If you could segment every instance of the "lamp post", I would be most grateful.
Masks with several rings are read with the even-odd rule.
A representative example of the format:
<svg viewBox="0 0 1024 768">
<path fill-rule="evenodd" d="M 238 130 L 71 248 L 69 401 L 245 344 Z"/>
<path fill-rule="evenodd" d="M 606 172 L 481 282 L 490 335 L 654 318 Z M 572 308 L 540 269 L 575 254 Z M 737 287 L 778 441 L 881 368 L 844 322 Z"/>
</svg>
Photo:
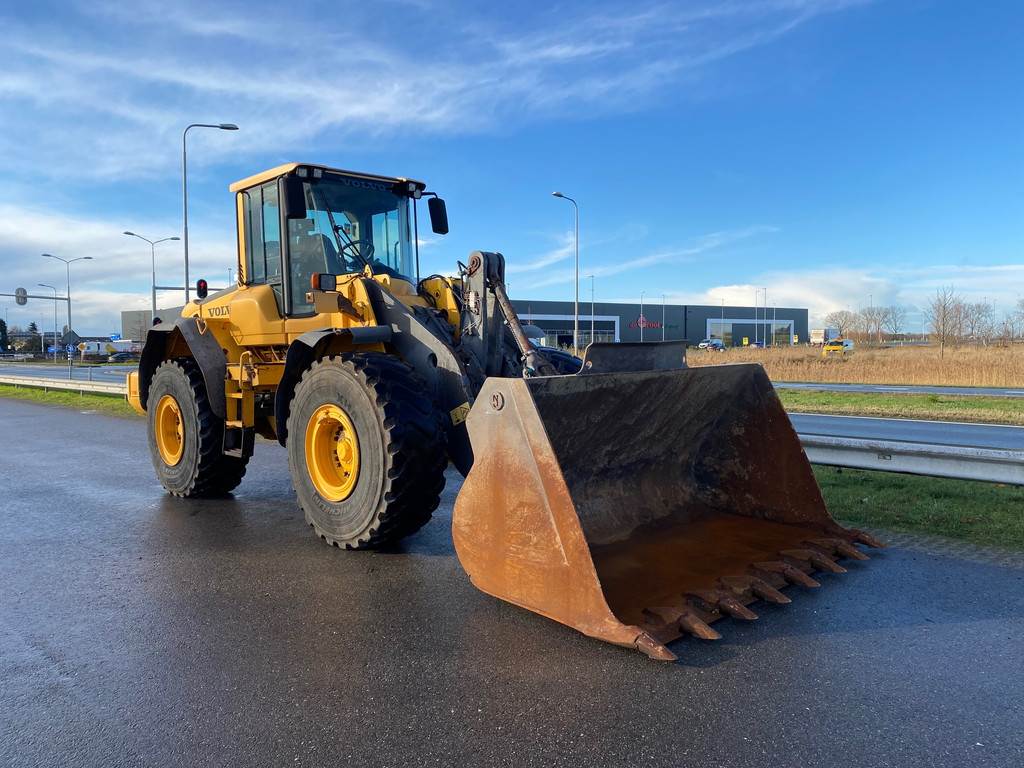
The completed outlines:
<svg viewBox="0 0 1024 768">
<path fill-rule="evenodd" d="M 37 285 L 40 287 L 48 288 L 52 290 L 54 295 L 54 362 L 57 363 L 57 350 L 58 346 L 57 335 L 58 330 L 57 326 L 58 322 L 57 315 L 57 288 L 48 284 L 38 283 Z"/>
<path fill-rule="evenodd" d="M 182 238 L 175 236 L 162 238 L 154 241 L 130 231 L 123 231 L 124 235 L 135 237 L 150 244 L 151 248 L 151 305 L 152 315 L 151 319 L 156 316 L 156 283 L 155 260 L 155 245 L 162 242 L 169 241 L 178 241 Z"/>
<path fill-rule="evenodd" d="M 594 281 L 595 277 L 592 273 L 589 277 L 591 281 L 591 297 L 592 301 L 591 312 L 591 330 L 590 343 L 594 343 L 595 339 L 595 294 Z"/>
<path fill-rule="evenodd" d="M 238 130 L 238 126 L 232 123 L 208 124 L 195 123 L 187 126 L 182 133 L 182 175 L 183 197 L 183 224 L 185 295 L 185 303 L 188 304 L 190 292 L 188 234 L 188 203 L 187 180 L 187 151 L 186 140 L 189 130 L 193 128 L 207 128 L 223 130 Z"/>
<path fill-rule="evenodd" d="M 71 260 L 45 253 L 41 255 L 47 258 L 51 258 L 65 263 L 67 274 L 67 286 L 66 290 L 67 302 L 67 321 L 68 331 L 72 332 L 71 305 L 70 276 L 70 264 L 80 260 L 92 260 L 92 256 L 77 257 Z"/>
<path fill-rule="evenodd" d="M 574 205 L 574 220 L 575 224 L 574 229 L 575 235 L 574 239 L 575 249 L 575 277 L 574 281 L 575 287 L 574 312 L 574 329 L 573 338 L 574 352 L 578 350 L 579 320 L 579 211 L 577 202 L 572 198 L 556 190 L 552 195 L 569 201 Z"/>
<path fill-rule="evenodd" d="M 643 333 L 644 327 L 646 323 L 644 316 L 643 307 L 643 303 L 645 291 L 641 291 L 640 298 L 640 317 L 638 321 L 638 324 L 640 328 L 640 341 L 643 342 Z"/>
<path fill-rule="evenodd" d="M 662 297 L 663 301 L 662 334 L 662 341 L 664 341 L 666 337 L 666 326 L 665 322 L 666 318 L 666 296 L 663 292 Z"/>
</svg>

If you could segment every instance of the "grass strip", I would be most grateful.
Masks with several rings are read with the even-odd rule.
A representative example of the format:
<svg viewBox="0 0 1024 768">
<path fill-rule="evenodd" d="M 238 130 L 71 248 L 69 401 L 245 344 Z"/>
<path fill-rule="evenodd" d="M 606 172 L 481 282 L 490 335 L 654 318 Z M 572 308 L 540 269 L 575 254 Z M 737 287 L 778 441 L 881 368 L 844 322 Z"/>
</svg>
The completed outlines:
<svg viewBox="0 0 1024 768">
<path fill-rule="evenodd" d="M 938 535 L 979 545 L 1024 551 L 1024 487 L 976 481 L 917 476 L 886 472 L 817 466 L 814 471 L 831 514 L 845 525 Z"/>
<path fill-rule="evenodd" d="M 16 387 L 12 385 L 0 385 L 0 397 L 4 397 L 43 404 L 74 408 L 78 410 L 90 410 L 107 415 L 137 417 L 135 411 L 131 408 L 123 397 L 112 396 L 89 393 L 81 394 L 70 391 L 51 390 L 45 391 L 41 389 L 26 387 Z"/>
<path fill-rule="evenodd" d="M 969 395 L 957 396 L 916 393 L 872 393 L 777 389 L 786 411 L 849 415 L 1004 424 L 1024 426 L 1024 404 L 1019 399 Z"/>
</svg>

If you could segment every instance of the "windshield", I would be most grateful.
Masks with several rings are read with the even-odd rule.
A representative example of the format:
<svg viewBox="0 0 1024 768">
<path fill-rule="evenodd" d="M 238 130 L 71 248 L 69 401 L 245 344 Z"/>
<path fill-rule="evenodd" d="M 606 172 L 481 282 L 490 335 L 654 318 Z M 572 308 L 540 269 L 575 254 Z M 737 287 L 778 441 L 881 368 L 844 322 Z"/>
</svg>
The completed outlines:
<svg viewBox="0 0 1024 768">
<path fill-rule="evenodd" d="M 415 281 L 415 255 L 413 250 L 408 198 L 393 191 L 391 183 L 326 174 L 322 179 L 303 182 L 307 211 L 306 218 L 290 220 L 288 226 L 293 311 L 302 312 L 311 274 L 317 272 L 341 274 L 362 271 L 368 263 L 374 272 Z"/>
</svg>

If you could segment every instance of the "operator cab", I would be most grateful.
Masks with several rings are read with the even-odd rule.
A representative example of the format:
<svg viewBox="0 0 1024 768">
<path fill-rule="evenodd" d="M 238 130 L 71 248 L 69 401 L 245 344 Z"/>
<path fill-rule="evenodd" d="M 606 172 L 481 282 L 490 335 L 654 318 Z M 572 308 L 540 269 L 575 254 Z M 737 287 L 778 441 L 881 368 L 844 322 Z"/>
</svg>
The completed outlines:
<svg viewBox="0 0 1024 768">
<path fill-rule="evenodd" d="M 244 244 L 243 266 L 246 285 L 265 283 L 272 286 L 283 314 L 295 317 L 314 314 L 314 308 L 306 299 L 313 273 L 341 274 L 361 273 L 368 267 L 375 274 L 385 274 L 417 284 L 418 269 L 416 201 L 425 194 L 434 196 L 428 201 L 434 232 L 447 234 L 447 219 L 443 200 L 425 190 L 425 184 L 419 181 L 357 173 L 304 164 L 288 164 L 231 185 L 239 199 L 240 245 Z"/>
</svg>

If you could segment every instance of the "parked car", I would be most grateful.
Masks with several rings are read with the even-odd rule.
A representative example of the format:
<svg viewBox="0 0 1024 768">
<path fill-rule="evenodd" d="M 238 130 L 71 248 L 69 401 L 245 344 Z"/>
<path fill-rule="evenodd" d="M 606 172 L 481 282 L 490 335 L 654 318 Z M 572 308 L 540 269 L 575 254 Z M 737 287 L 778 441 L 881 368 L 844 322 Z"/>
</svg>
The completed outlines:
<svg viewBox="0 0 1024 768">
<path fill-rule="evenodd" d="M 139 359 L 138 354 L 131 352 L 124 351 L 120 352 L 117 352 L 108 356 L 107 361 L 109 363 L 122 363 L 135 361 Z"/>
<path fill-rule="evenodd" d="M 724 343 L 721 339 L 713 338 L 704 339 L 698 343 L 697 349 L 716 351 L 724 351 L 725 347 Z"/>
<path fill-rule="evenodd" d="M 826 357 L 834 355 L 845 356 L 852 353 L 854 349 L 854 341 L 847 339 L 835 339 L 826 343 L 822 348 L 822 356 Z"/>
<path fill-rule="evenodd" d="M 761 348 L 765 348 L 765 343 L 760 341 L 754 341 L 749 343 L 749 347 L 761 349 Z"/>
</svg>

